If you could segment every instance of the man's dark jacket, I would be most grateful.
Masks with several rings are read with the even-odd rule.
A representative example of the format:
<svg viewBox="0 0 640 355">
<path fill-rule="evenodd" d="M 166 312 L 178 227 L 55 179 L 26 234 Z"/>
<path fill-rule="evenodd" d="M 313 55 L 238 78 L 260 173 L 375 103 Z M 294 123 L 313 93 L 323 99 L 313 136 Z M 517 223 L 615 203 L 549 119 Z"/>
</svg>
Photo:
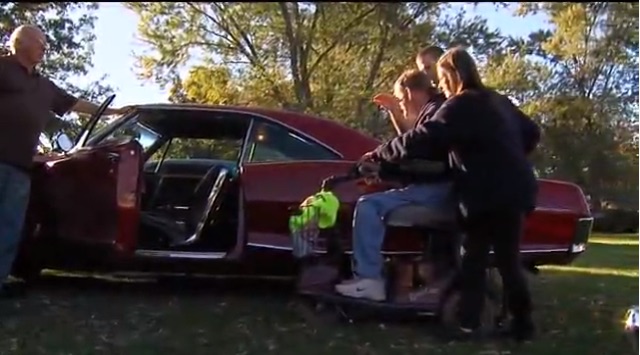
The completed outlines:
<svg viewBox="0 0 640 355">
<path fill-rule="evenodd" d="M 393 162 L 409 159 L 423 159 L 424 152 L 447 151 L 453 172 L 455 189 L 459 198 L 462 216 L 478 215 L 508 209 L 521 209 L 528 212 L 534 207 L 537 190 L 537 182 L 531 165 L 527 156 L 536 146 L 540 138 L 540 131 L 537 125 L 527 116 L 515 107 L 507 98 L 489 90 L 468 90 L 447 100 L 436 113 L 433 118 L 380 146 L 374 151 L 373 158 L 380 161 Z"/>
<path fill-rule="evenodd" d="M 381 165 L 380 178 L 385 179 L 394 180 L 409 184 L 412 183 L 434 183 L 451 180 L 450 171 L 447 167 L 448 163 L 448 151 L 445 149 L 436 149 L 430 150 L 423 147 L 416 147 L 416 149 L 410 153 L 411 160 L 418 159 L 441 164 L 444 168 L 441 172 L 425 174 L 405 170 L 406 164 L 401 164 L 401 159 L 394 161 L 381 161 Z M 419 113 L 413 128 L 413 131 L 432 119 L 438 110 L 446 100 L 445 96 L 439 93 L 432 96 L 426 104 L 424 105 Z M 385 142 L 382 146 L 387 145 Z"/>
</svg>

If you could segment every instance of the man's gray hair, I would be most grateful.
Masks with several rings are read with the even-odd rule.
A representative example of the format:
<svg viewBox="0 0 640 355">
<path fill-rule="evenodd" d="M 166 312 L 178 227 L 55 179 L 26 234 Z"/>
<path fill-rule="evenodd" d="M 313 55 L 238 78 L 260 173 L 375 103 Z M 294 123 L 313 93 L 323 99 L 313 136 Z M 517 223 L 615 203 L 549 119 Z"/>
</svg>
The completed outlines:
<svg viewBox="0 0 640 355">
<path fill-rule="evenodd" d="M 12 32 L 9 38 L 7 45 L 13 54 L 15 53 L 18 40 L 28 33 L 43 33 L 41 29 L 37 26 L 29 24 L 25 24 L 18 27 Z"/>
</svg>

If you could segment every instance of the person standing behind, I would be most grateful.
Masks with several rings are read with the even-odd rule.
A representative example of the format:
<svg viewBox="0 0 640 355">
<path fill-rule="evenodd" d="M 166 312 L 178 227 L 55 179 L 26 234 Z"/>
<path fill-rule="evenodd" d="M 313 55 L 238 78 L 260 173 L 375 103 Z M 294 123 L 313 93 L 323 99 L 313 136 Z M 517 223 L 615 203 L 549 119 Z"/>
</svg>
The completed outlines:
<svg viewBox="0 0 640 355">
<path fill-rule="evenodd" d="M 92 114 L 98 109 L 97 105 L 74 96 L 66 92 L 36 70 L 36 66 L 43 60 L 47 45 L 46 35 L 37 27 L 32 25 L 22 25 L 14 30 L 9 39 L 10 55 L 0 57 L 0 284 L 0 297 L 12 296 L 24 290 L 9 286 L 6 282 L 18 249 L 29 198 L 30 186 L 30 171 L 33 157 L 36 151 L 39 137 L 49 120 L 53 117 L 52 112 L 58 115 L 63 115 L 69 111 Z M 105 114 L 109 115 L 125 113 L 129 108 L 106 109 Z"/>
<path fill-rule="evenodd" d="M 391 121 L 397 134 L 401 134 L 413 128 L 419 124 L 413 117 L 405 117 L 402 113 L 398 99 L 393 95 L 385 93 L 374 95 L 373 102 L 389 112 Z M 420 50 L 417 54 L 415 59 L 417 68 L 428 75 L 429 81 L 434 87 L 437 87 L 437 81 L 436 64 L 439 58 L 444 52 L 439 46 L 429 46 Z"/>
<path fill-rule="evenodd" d="M 432 45 L 424 48 L 419 51 L 416 57 L 416 65 L 419 70 L 424 72 L 428 75 L 431 80 L 433 85 L 437 87 L 438 85 L 438 80 L 436 66 L 437 62 L 444 53 L 443 49 L 437 46 Z"/>
</svg>

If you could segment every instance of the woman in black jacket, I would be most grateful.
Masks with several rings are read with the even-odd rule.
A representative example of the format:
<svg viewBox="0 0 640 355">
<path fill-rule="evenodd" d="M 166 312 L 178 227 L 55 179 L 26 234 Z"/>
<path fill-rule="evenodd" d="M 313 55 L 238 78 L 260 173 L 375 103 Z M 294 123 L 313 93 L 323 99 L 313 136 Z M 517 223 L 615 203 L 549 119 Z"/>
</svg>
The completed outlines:
<svg viewBox="0 0 640 355">
<path fill-rule="evenodd" d="M 454 185 L 467 237 L 461 275 L 462 287 L 460 316 L 461 320 L 460 336 L 473 336 L 478 325 L 485 292 L 485 275 L 491 247 L 495 254 L 496 265 L 502 277 L 513 319 L 511 334 L 521 341 L 533 335 L 534 327 L 531 318 L 531 299 L 526 279 L 523 273 L 519 256 L 519 244 L 523 228 L 524 216 L 534 208 L 537 191 L 537 181 L 527 156 L 537 145 L 540 135 L 538 126 L 513 105 L 510 100 L 486 88 L 481 80 L 474 61 L 466 51 L 460 48 L 453 48 L 446 52 L 437 63 L 439 86 L 448 98 L 432 119 L 379 147 L 369 155 L 374 160 L 392 162 L 411 158 L 417 147 L 430 150 L 447 149 L 454 172 Z"/>
</svg>

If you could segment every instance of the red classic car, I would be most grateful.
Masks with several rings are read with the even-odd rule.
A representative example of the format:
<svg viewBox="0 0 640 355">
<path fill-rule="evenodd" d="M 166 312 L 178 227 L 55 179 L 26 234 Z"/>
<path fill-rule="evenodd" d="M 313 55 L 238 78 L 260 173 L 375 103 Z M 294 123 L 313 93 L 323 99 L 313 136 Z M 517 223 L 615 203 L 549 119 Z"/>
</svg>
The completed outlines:
<svg viewBox="0 0 640 355">
<path fill-rule="evenodd" d="M 21 249 L 13 271 L 18 276 L 29 278 L 39 274 L 40 270 L 164 272 L 286 276 L 294 271 L 288 224 L 290 208 L 318 190 L 322 178 L 347 171 L 360 156 L 378 145 L 378 140 L 333 121 L 299 113 L 259 108 L 181 104 L 139 105 L 135 110 L 99 128 L 100 114 L 93 117 L 73 145 L 55 154 L 37 156 L 33 174 L 32 196 Z M 530 265 L 565 264 L 584 251 L 593 221 L 581 188 L 565 181 L 539 180 L 540 189 L 537 208 L 528 220 L 522 248 L 525 262 Z M 339 219 L 345 238 L 350 238 L 351 215 L 355 201 L 363 192 L 361 183 L 357 181 L 340 187 L 337 191 L 343 204 Z M 420 238 L 411 238 L 399 227 L 390 229 L 384 250 L 388 254 L 421 254 Z M 59 147 L 70 142 L 58 139 Z"/>
</svg>

